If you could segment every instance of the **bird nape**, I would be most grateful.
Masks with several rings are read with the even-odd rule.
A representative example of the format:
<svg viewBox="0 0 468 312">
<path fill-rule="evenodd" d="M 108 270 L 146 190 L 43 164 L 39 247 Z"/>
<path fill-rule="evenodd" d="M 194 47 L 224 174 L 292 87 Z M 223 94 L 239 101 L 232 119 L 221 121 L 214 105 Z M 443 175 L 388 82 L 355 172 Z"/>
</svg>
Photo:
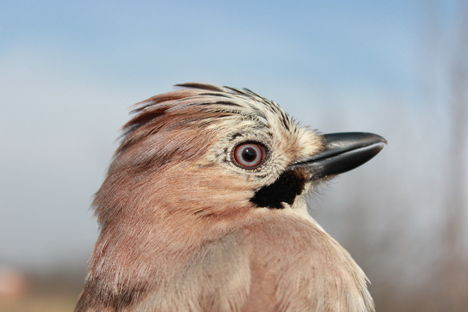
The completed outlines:
<svg viewBox="0 0 468 312">
<path fill-rule="evenodd" d="M 85 285 L 75 311 L 156 311 L 160 312 L 185 311 L 374 311 L 373 302 L 367 288 L 367 278 L 345 249 L 326 233 L 309 214 L 305 197 L 317 184 L 336 175 L 358 167 L 376 155 L 386 142 L 382 137 L 369 133 L 337 133 L 323 135 L 301 126 L 275 103 L 249 90 L 195 83 L 185 83 L 177 91 L 157 95 L 135 105 L 133 118 L 124 125 L 122 139 L 102 185 L 96 194 L 93 204 L 101 229 L 90 263 Z"/>
</svg>

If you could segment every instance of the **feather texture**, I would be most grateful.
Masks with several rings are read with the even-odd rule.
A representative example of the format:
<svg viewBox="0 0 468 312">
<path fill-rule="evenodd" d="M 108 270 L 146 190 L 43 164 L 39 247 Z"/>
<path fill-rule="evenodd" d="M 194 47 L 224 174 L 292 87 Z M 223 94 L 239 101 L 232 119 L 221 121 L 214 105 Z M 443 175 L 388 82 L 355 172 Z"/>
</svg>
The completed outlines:
<svg viewBox="0 0 468 312">
<path fill-rule="evenodd" d="M 229 312 L 234 311 L 301 311 L 360 312 L 373 311 L 373 303 L 366 286 L 367 279 L 350 255 L 307 214 L 305 195 L 315 185 L 303 182 L 291 187 L 292 197 L 278 197 L 275 209 L 270 209 L 254 200 L 257 191 L 284 176 L 287 165 L 324 149 L 320 134 L 301 127 L 275 103 L 249 90 L 195 83 L 185 83 L 180 90 L 152 97 L 135 105 L 133 118 L 124 126 L 122 140 L 106 177 L 93 202 L 100 227 L 100 233 L 91 259 L 86 282 L 75 311 L 140 311 L 144 312 L 197 311 Z M 260 141 L 269 148 L 268 158 L 259 170 L 246 171 L 231 164 L 230 148 L 244 141 Z M 306 174 L 298 169 L 292 177 Z M 277 184 L 273 190 L 280 192 L 282 184 Z"/>
</svg>

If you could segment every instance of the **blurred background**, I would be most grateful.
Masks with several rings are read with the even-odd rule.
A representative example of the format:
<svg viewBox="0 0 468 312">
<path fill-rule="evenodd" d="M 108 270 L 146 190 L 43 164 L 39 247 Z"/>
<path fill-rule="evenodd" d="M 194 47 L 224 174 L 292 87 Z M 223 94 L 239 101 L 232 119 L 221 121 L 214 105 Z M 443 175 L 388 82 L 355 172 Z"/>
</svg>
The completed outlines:
<svg viewBox="0 0 468 312">
<path fill-rule="evenodd" d="M 84 279 L 86 264 L 97 235 L 97 227 L 90 205 L 93 194 L 99 187 L 118 141 L 119 128 L 128 118 L 129 105 L 158 93 L 171 90 L 174 83 L 197 81 L 249 88 L 278 102 L 302 123 L 324 132 L 349 131 L 368 131 L 383 135 L 390 143 L 377 157 L 363 167 L 339 177 L 321 188 L 311 200 L 311 212 L 327 230 L 343 244 L 368 274 L 378 311 L 468 311 L 467 175 L 468 151 L 468 0 L 314 1 L 279 2 L 275 1 L 173 1 L 43 1 L 1 0 L 0 10 L 0 311 L 72 311 Z"/>
</svg>

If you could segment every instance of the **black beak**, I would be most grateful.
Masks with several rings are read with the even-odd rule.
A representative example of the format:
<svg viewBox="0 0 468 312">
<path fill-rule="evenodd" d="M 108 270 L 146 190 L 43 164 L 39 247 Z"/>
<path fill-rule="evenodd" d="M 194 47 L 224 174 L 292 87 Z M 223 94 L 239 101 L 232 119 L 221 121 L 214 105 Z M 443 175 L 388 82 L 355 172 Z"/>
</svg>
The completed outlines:
<svg viewBox="0 0 468 312">
<path fill-rule="evenodd" d="M 353 169 L 363 164 L 372 158 L 381 151 L 384 145 L 387 141 L 382 137 L 378 135 L 370 133 L 352 132 L 346 133 L 335 133 L 323 135 L 325 143 L 325 148 L 322 152 L 302 161 L 295 163 L 290 166 L 291 169 L 302 167 L 307 168 L 310 174 L 310 180 L 316 180 L 339 174 Z"/>
</svg>

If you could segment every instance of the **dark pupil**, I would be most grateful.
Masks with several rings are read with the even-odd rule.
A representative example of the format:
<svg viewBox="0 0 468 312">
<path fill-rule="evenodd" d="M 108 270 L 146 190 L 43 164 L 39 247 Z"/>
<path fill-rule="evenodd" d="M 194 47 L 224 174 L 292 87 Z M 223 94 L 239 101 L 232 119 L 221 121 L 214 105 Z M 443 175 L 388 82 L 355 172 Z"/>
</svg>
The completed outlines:
<svg viewBox="0 0 468 312">
<path fill-rule="evenodd" d="M 250 147 L 246 147 L 242 152 L 242 157 L 245 161 L 250 162 L 254 161 L 257 157 L 257 153 L 256 150 Z"/>
</svg>

